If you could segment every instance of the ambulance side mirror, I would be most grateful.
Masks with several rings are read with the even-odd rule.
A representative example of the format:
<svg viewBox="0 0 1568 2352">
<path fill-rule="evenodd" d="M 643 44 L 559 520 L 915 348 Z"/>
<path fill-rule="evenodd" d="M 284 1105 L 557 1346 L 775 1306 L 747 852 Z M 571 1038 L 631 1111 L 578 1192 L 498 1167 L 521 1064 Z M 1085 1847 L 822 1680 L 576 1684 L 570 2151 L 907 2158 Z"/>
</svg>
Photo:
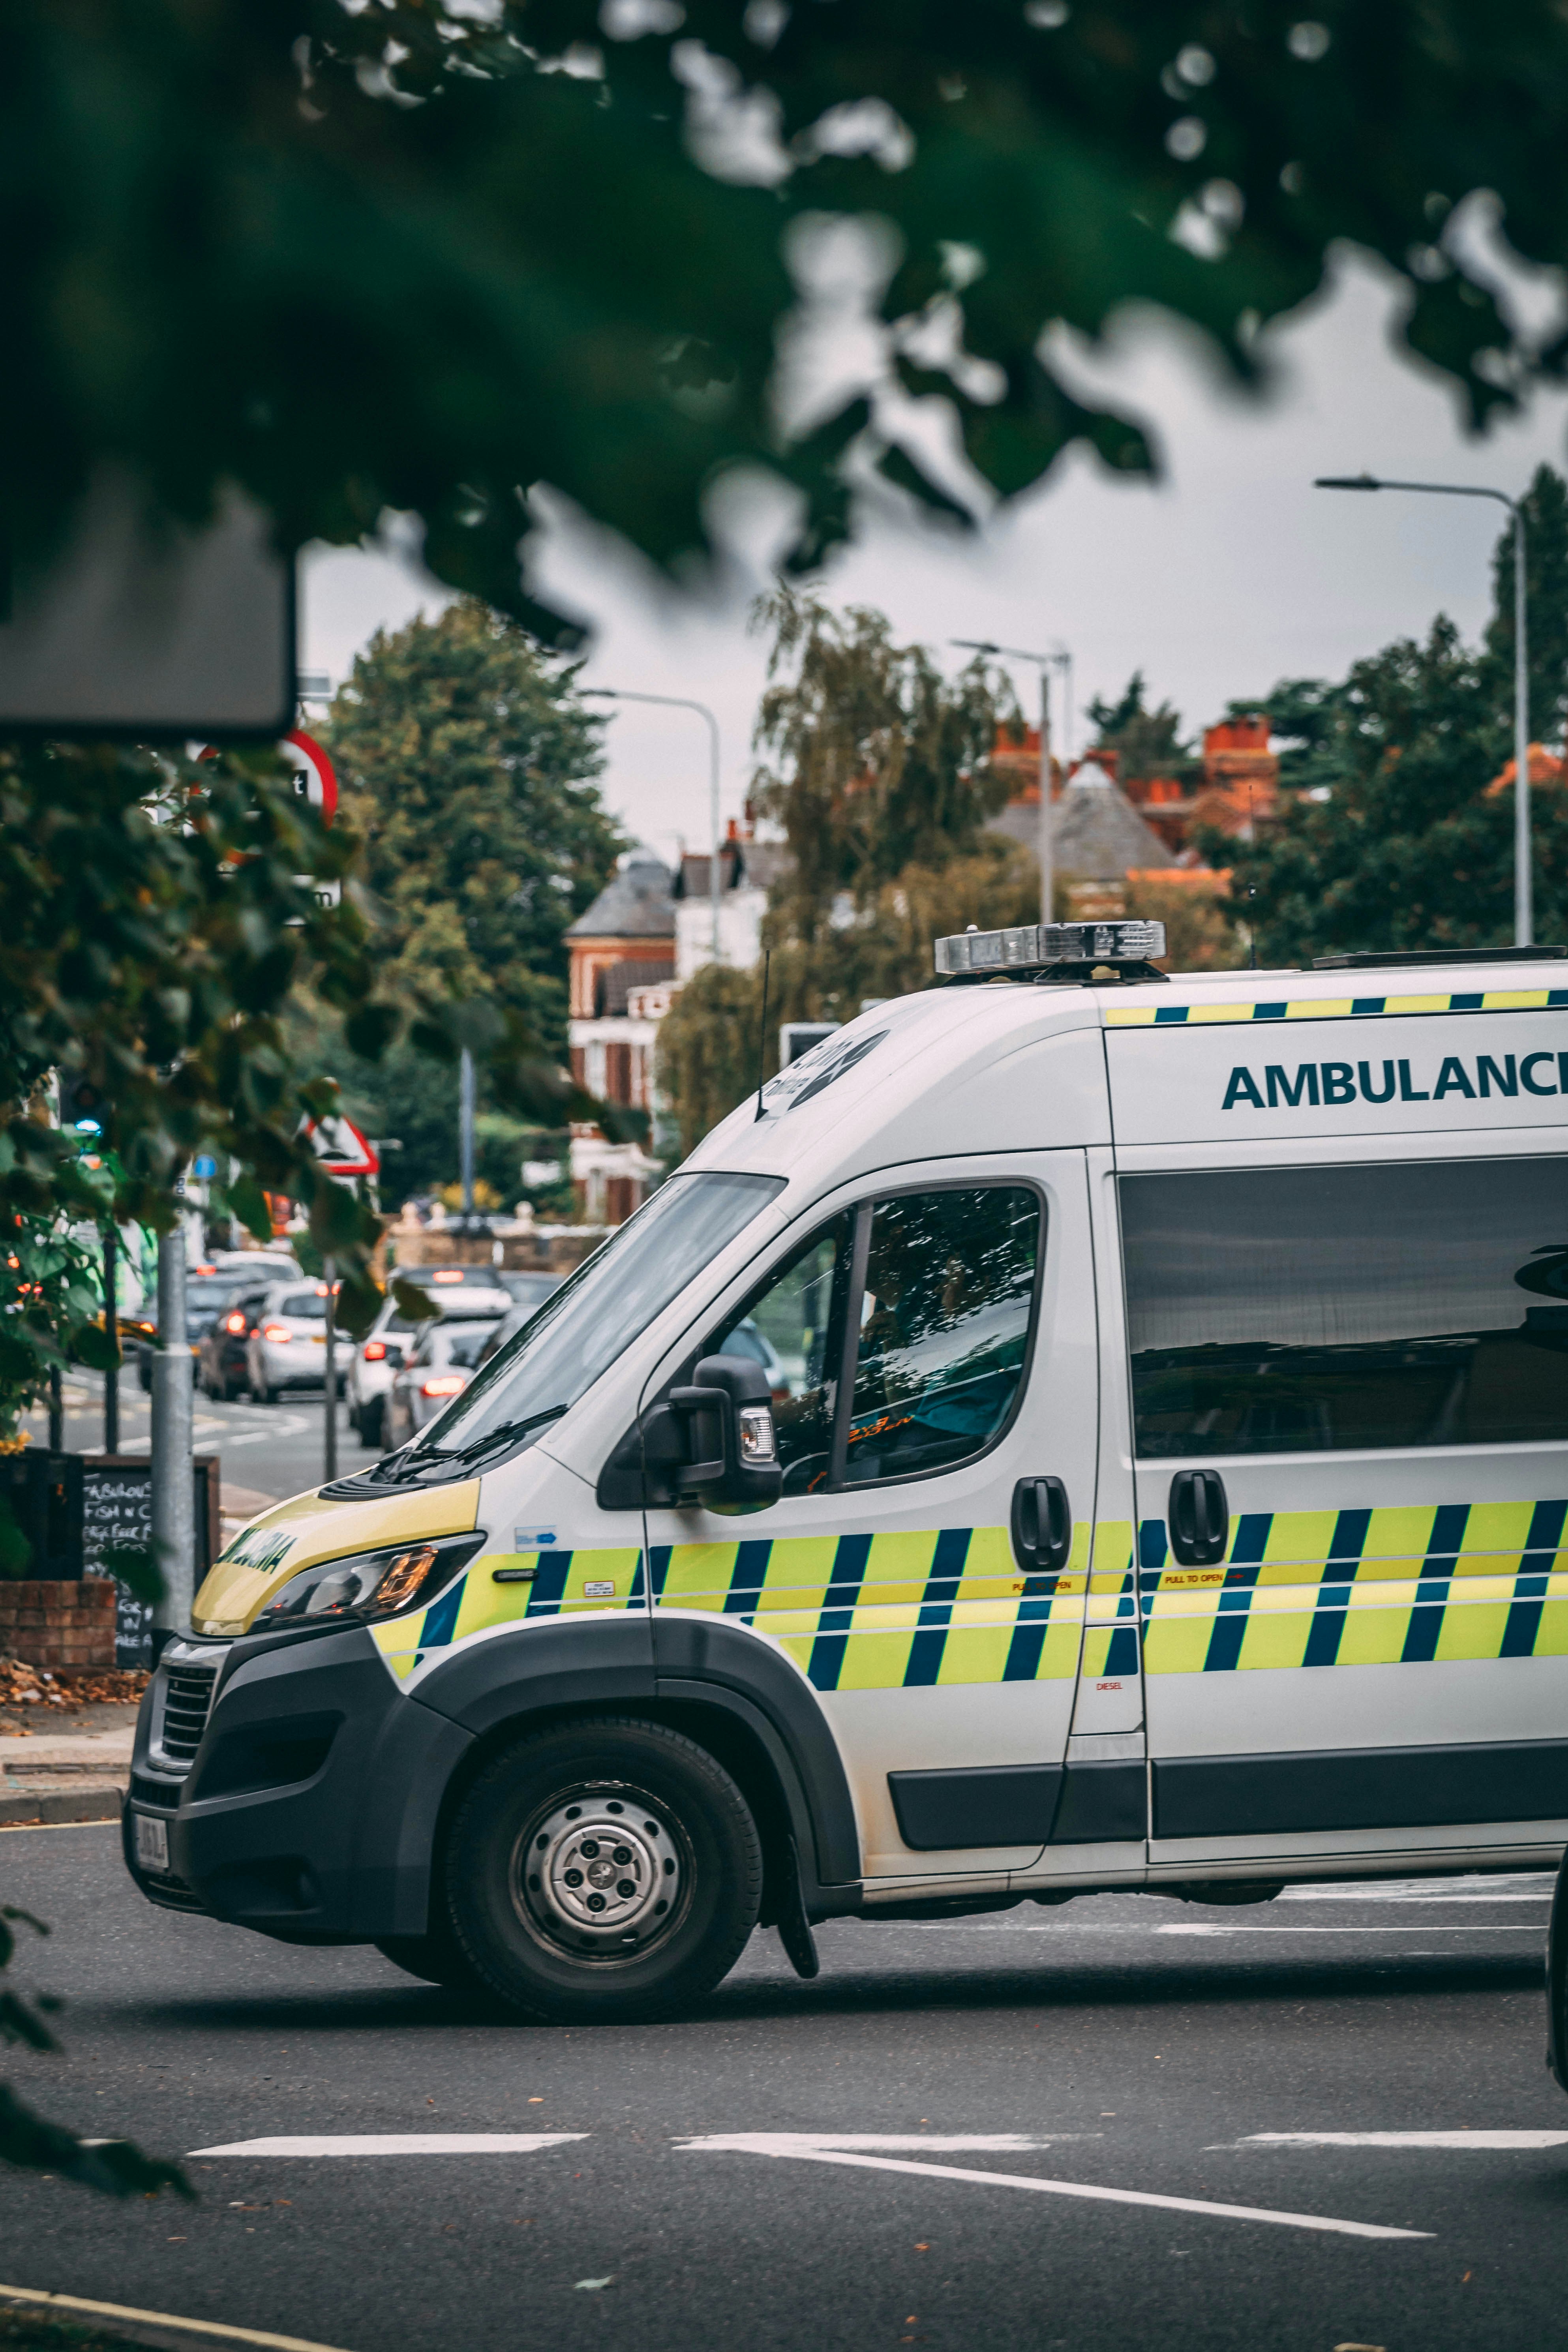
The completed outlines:
<svg viewBox="0 0 1568 2352">
<path fill-rule="evenodd" d="M 613 1451 L 598 1480 L 597 1499 L 604 1509 L 729 1505 L 765 1507 L 777 1500 L 783 1486 L 767 1374 L 752 1359 L 721 1355 L 703 1359 L 696 1365 L 689 1383 L 674 1388 L 643 1414 Z"/>
<path fill-rule="evenodd" d="M 778 1456 L 768 1377 L 763 1366 L 750 1358 L 720 1355 L 700 1360 L 689 1385 L 670 1390 L 664 1405 L 685 1426 L 685 1445 L 673 1479 L 682 1503 L 771 1505 L 778 1499 L 784 1480 Z"/>
</svg>

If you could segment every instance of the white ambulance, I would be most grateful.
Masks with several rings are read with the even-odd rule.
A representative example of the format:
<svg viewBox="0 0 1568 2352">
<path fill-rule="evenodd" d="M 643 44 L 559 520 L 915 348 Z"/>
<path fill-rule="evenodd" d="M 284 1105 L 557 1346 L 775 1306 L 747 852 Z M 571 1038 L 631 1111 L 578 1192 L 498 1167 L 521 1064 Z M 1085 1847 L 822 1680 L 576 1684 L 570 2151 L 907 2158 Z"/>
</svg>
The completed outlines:
<svg viewBox="0 0 1568 2352">
<path fill-rule="evenodd" d="M 1163 977 L 1158 926 L 1126 924 L 971 934 L 937 943 L 942 986 L 878 1006 L 828 1037 L 734 1113 L 412 1444 L 372 1469 L 271 1509 L 229 1547 L 161 1664 L 140 1725 L 126 1823 L 127 1862 L 147 1895 L 299 1943 L 370 1942 L 413 1972 L 551 2019 L 653 2014 L 706 1991 L 763 1922 L 811 1974 L 813 1921 L 955 1916 L 1115 1887 L 1226 1904 L 1268 1899 L 1288 1880 L 1555 1865 L 1568 1834 L 1568 977 L 1563 951 L 1343 959 L 1316 969 Z"/>
</svg>

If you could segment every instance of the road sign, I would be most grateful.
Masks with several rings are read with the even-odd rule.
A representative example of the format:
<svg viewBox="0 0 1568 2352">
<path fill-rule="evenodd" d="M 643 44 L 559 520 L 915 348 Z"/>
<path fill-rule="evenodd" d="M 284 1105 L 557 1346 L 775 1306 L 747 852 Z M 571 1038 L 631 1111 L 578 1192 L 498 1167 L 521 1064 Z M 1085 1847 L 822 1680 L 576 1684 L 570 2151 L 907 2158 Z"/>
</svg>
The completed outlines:
<svg viewBox="0 0 1568 2352">
<path fill-rule="evenodd" d="M 302 730 L 289 730 L 279 746 L 279 753 L 289 767 L 295 793 L 321 813 L 323 823 L 331 824 L 338 804 L 338 786 L 332 764 L 325 750 Z"/>
<path fill-rule="evenodd" d="M 210 1154 L 200 1154 L 193 1160 L 192 1174 L 198 1181 L 209 1181 L 216 1177 L 217 1171 L 216 1158 Z"/>
<path fill-rule="evenodd" d="M 331 1174 L 342 1178 L 375 1177 L 380 1171 L 380 1160 L 372 1144 L 353 1122 L 343 1115 L 335 1115 L 319 1121 L 306 1120 L 303 1129 L 317 1157 Z"/>
</svg>

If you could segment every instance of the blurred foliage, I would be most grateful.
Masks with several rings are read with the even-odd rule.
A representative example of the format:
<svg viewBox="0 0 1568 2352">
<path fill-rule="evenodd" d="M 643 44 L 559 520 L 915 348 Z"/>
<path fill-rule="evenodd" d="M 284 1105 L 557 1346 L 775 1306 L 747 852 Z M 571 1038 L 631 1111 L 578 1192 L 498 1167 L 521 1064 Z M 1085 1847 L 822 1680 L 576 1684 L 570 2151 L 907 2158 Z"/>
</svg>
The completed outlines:
<svg viewBox="0 0 1568 2352">
<path fill-rule="evenodd" d="M 66 1217 L 12 1213 L 6 1246 L 0 1253 L 0 1441 L 12 1438 L 23 1415 L 47 1396 L 50 1373 L 74 1360 L 100 1370 L 119 1360 L 101 1322 L 101 1261 Z M 23 1572 L 16 1552 L 18 1534 L 0 1512 L 0 1573 Z M 84 1171 L 108 1204 L 113 1179 L 106 1170 Z"/>
<path fill-rule="evenodd" d="M 0 383 L 0 502 L 23 555 L 47 544 L 96 462 L 123 457 L 181 514 L 205 512 L 218 484 L 237 481 L 271 510 L 281 544 L 355 540 L 390 507 L 419 515 L 436 574 L 559 635 L 571 630 L 518 577 L 529 491 L 544 482 L 672 569 L 706 546 L 704 497 L 725 467 L 763 467 L 799 493 L 791 562 L 811 566 L 849 530 L 852 482 L 889 483 L 942 514 L 1028 490 L 1075 440 L 1121 471 L 1154 462 L 1140 424 L 1073 392 L 1050 354 L 1053 325 L 1095 339 L 1126 303 L 1152 304 L 1197 328 L 1237 383 L 1261 382 L 1258 328 L 1309 299 L 1344 244 L 1378 255 L 1401 289 L 1400 343 L 1454 384 L 1470 423 L 1515 406 L 1533 378 L 1562 375 L 1568 342 L 1516 337 L 1494 299 L 1489 225 L 1531 262 L 1555 267 L 1564 245 L 1568 20 L 1554 0 L 1326 0 L 1310 19 L 1289 0 L 839 0 L 832 9 L 690 0 L 680 11 L 622 0 L 13 0 L 0 38 L 0 204 L 9 361 Z M 864 364 L 808 415 L 775 381 L 782 328 L 800 305 L 812 317 L 824 222 L 856 221 L 881 259 Z M 933 458 L 922 403 L 956 418 L 970 474 Z"/>
<path fill-rule="evenodd" d="M 0 2160 L 22 2169 L 44 2172 L 120 2197 L 153 2194 L 165 2186 L 194 2201 L 195 2192 L 180 2166 L 146 2156 L 130 2141 L 82 2137 L 39 2116 L 5 2084 L 0 2084 Z M 61 2007 L 52 1996 L 29 1996 L 0 1983 L 0 2042 L 42 2053 L 55 2052 L 59 2046 L 47 2020 Z M 24 1926 L 45 1937 L 49 1931 L 43 1923 L 16 1906 L 0 1906 L 0 1974 L 9 1969 L 16 1954 L 16 1927 Z"/>
<path fill-rule="evenodd" d="M 1280 812 L 1251 845 L 1212 832 L 1202 836 L 1205 856 L 1232 868 L 1232 906 L 1237 921 L 1257 920 L 1258 962 L 1285 965 L 1335 952 L 1493 947 L 1513 940 L 1513 787 L 1498 782 L 1512 761 L 1512 527 L 1500 539 L 1494 571 L 1500 605 L 1480 650 L 1466 647 L 1452 622 L 1439 614 L 1425 642 L 1401 640 L 1353 666 L 1344 681 L 1287 680 L 1263 699 L 1277 734 L 1290 738 L 1282 756 Z M 1560 476 L 1541 467 L 1527 503 L 1532 740 L 1560 737 L 1568 698 L 1568 497 Z M 1531 789 L 1531 821 L 1537 939 L 1568 941 L 1568 789 L 1537 780 Z"/>
<path fill-rule="evenodd" d="M 282 1014 L 290 989 L 304 981 L 367 1051 L 396 1025 L 394 1013 L 377 1003 L 366 927 L 350 892 L 339 907 L 319 905 L 315 883 L 342 877 L 357 845 L 347 825 L 329 833 L 291 790 L 271 751 L 193 758 L 107 746 L 0 745 L 0 1215 L 12 1238 L 0 1294 L 0 1433 L 37 1397 L 64 1352 L 102 1368 L 112 1359 L 104 1333 L 91 1327 L 84 1260 L 70 1228 L 132 1220 L 153 1231 L 172 1226 L 177 1173 L 202 1149 L 244 1171 L 215 1202 L 269 1239 L 265 1190 L 289 1194 L 306 1207 L 317 1246 L 337 1252 L 348 1282 L 347 1318 L 373 1314 L 375 1293 L 364 1269 L 376 1223 L 353 1193 L 328 1178 L 300 1134 L 306 1117 L 332 1108 L 332 1087 L 307 1080 L 287 1048 Z M 95 1086 L 107 1108 L 89 1151 L 80 1132 L 58 1127 L 51 1073 Z"/>
</svg>

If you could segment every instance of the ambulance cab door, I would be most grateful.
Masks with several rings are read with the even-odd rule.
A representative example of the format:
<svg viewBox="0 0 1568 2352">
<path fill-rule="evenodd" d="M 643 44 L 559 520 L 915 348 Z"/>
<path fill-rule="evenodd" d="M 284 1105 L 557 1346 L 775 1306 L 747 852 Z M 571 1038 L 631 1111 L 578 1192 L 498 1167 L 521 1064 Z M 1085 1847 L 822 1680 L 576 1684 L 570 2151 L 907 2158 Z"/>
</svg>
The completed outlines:
<svg viewBox="0 0 1568 2352">
<path fill-rule="evenodd" d="M 785 1480 L 778 1504 L 739 1518 L 698 1507 L 649 1509 L 647 1523 L 658 1673 L 671 1675 L 715 1612 L 786 1654 L 810 1684 L 840 1749 L 855 1802 L 865 1875 L 889 1884 L 947 1879 L 1000 1888 L 1033 1862 L 1048 1838 L 1070 1729 L 1095 1497 L 1099 1403 L 1094 1286 L 1085 1152 L 1067 1150 L 912 1163 L 826 1200 L 649 1384 L 648 1402 L 705 1353 L 752 1354 L 767 1366 Z"/>
</svg>

